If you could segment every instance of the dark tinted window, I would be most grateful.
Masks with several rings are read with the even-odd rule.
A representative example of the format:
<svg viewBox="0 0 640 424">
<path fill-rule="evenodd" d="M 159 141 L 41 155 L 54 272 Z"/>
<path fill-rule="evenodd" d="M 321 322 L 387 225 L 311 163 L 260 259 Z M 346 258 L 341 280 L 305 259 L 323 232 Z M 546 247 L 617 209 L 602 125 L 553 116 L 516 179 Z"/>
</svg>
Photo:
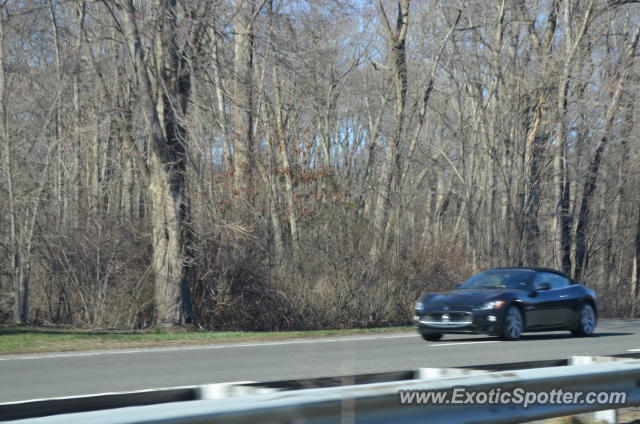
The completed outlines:
<svg viewBox="0 0 640 424">
<path fill-rule="evenodd" d="M 472 277 L 463 283 L 459 288 L 464 289 L 526 289 L 530 287 L 530 283 L 532 278 L 535 273 L 533 271 L 525 270 L 493 270 L 483 272 Z"/>
<path fill-rule="evenodd" d="M 542 283 L 550 283 L 551 289 L 555 289 L 567 287 L 570 284 L 567 278 L 558 274 L 547 272 L 537 272 L 534 281 L 535 287 L 537 287 Z"/>
</svg>

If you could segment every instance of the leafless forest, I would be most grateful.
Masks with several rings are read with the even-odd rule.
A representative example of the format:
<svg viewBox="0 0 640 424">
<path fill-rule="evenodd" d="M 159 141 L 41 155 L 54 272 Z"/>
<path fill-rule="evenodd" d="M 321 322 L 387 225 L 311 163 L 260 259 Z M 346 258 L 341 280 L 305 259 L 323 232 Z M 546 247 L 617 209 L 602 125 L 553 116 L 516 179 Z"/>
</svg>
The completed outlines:
<svg viewBox="0 0 640 424">
<path fill-rule="evenodd" d="M 1 0 L 0 11 L 0 322 L 135 328 L 192 323 L 200 328 L 273 330 L 333 328 L 406 324 L 415 298 L 423 292 L 445 288 L 485 267 L 538 264 L 563 270 L 599 292 L 602 316 L 637 316 L 640 249 L 640 123 L 638 119 L 640 2 L 631 0 L 319 0 Z"/>
</svg>

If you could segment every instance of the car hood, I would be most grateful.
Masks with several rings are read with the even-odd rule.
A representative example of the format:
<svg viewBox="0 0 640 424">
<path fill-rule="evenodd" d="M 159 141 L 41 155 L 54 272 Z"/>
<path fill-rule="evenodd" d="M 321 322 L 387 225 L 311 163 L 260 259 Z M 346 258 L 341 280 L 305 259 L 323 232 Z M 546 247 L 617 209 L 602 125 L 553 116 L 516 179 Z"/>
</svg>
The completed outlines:
<svg viewBox="0 0 640 424">
<path fill-rule="evenodd" d="M 457 308 L 472 308 L 480 306 L 485 303 L 496 298 L 510 290 L 502 289 L 478 289 L 476 290 L 457 290 L 446 292 L 429 294 L 423 297 L 423 302 L 425 309 L 442 307 L 446 306 L 452 309 Z"/>
</svg>

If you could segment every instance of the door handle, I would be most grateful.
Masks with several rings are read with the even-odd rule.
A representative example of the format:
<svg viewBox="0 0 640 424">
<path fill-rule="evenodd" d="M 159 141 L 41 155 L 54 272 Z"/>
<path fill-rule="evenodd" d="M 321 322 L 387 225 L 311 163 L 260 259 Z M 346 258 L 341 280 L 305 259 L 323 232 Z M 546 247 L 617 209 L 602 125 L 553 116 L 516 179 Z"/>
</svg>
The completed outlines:
<svg viewBox="0 0 640 424">
<path fill-rule="evenodd" d="M 567 295 L 561 295 L 558 297 L 563 298 L 565 298 L 569 296 Z"/>
</svg>

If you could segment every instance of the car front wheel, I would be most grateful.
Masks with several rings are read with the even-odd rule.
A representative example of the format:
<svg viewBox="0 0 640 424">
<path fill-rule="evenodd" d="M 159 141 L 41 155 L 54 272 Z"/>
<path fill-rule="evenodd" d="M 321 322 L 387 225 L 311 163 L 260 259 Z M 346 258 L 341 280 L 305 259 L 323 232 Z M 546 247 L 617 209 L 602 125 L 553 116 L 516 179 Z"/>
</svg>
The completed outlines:
<svg viewBox="0 0 640 424">
<path fill-rule="evenodd" d="M 594 332 L 596 324 L 596 317 L 595 312 L 592 306 L 588 304 L 584 304 L 581 309 L 580 314 L 579 326 L 577 330 L 572 330 L 572 334 L 577 337 L 585 337 L 592 336 Z"/>
<path fill-rule="evenodd" d="M 506 340 L 518 340 L 521 336 L 524 329 L 524 322 L 522 314 L 517 306 L 510 306 L 505 313 L 503 321 L 502 330 L 502 338 Z"/>
<path fill-rule="evenodd" d="M 424 334 L 425 333 L 421 334 L 423 339 L 426 341 L 439 341 L 443 336 L 442 334 L 438 333 L 428 333 Z"/>
</svg>

